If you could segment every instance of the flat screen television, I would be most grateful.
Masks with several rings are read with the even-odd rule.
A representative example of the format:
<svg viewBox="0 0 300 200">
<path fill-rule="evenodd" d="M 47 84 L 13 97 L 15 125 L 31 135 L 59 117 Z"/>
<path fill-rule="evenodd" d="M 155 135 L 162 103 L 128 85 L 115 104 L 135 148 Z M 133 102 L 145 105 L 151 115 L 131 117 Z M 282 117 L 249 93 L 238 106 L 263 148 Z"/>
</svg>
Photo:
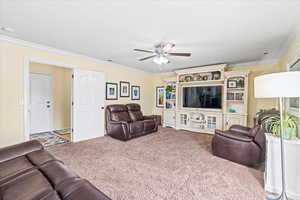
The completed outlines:
<svg viewBox="0 0 300 200">
<path fill-rule="evenodd" d="M 182 106 L 186 108 L 196 108 L 217 109 L 221 109 L 222 107 L 222 86 L 195 86 L 193 87 L 183 87 L 183 93 L 182 98 L 183 96 L 183 101 Z"/>
</svg>

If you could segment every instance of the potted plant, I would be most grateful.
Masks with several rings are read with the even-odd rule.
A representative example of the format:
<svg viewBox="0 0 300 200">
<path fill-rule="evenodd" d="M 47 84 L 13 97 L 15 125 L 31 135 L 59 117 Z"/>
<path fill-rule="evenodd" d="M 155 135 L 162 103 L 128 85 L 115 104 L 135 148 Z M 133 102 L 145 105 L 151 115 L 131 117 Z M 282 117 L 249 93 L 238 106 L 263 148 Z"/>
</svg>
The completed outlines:
<svg viewBox="0 0 300 200">
<path fill-rule="evenodd" d="M 297 136 L 297 123 L 295 119 L 290 115 L 286 114 L 283 118 L 284 134 L 285 135 L 283 135 L 285 139 L 295 139 Z M 268 117 L 264 120 L 262 125 L 263 125 L 267 132 L 279 136 L 280 134 L 281 125 L 280 122 L 280 116 L 278 115 L 273 115 L 269 117 Z"/>
<path fill-rule="evenodd" d="M 166 98 L 169 99 L 171 99 L 171 94 L 173 90 L 172 86 L 168 85 L 165 90 L 166 94 Z"/>
</svg>

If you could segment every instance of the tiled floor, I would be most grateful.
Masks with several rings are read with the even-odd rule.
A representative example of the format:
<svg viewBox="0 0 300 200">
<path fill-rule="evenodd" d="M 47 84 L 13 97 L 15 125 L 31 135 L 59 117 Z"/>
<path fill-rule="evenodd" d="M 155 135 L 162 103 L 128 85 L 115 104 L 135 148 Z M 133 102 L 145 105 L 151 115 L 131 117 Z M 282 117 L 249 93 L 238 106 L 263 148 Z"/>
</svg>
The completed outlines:
<svg viewBox="0 0 300 200">
<path fill-rule="evenodd" d="M 30 136 L 30 140 L 39 140 L 45 147 L 49 147 L 49 146 L 65 144 L 71 141 L 67 139 L 70 138 L 70 134 L 68 134 L 60 135 L 53 132 L 42 132 L 44 133 L 31 134 Z M 62 137 L 63 136 L 65 137 Z"/>
</svg>

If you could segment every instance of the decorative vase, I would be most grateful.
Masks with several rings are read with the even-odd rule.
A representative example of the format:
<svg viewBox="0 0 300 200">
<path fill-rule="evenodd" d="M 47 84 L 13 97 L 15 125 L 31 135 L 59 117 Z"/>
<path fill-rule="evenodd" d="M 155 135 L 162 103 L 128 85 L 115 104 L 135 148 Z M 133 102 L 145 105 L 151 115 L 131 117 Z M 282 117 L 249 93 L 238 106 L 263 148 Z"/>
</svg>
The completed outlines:
<svg viewBox="0 0 300 200">
<path fill-rule="evenodd" d="M 296 128 L 284 128 L 284 139 L 291 140 L 291 139 L 295 139 L 296 135 Z"/>
</svg>

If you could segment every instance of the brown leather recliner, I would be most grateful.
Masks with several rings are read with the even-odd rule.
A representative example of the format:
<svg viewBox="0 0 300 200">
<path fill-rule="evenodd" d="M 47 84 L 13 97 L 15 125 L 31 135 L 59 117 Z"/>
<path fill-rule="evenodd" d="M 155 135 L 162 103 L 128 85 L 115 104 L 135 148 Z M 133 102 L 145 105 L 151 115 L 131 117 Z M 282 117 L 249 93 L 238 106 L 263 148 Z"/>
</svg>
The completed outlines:
<svg viewBox="0 0 300 200">
<path fill-rule="evenodd" d="M 250 128 L 238 125 L 232 125 L 228 131 L 215 130 L 215 134 L 212 141 L 212 151 L 214 155 L 218 156 L 237 163 L 249 166 L 257 166 L 263 162 L 265 158 L 265 143 L 266 141 L 264 131 L 260 124 L 253 127 L 255 128 Z"/>
<path fill-rule="evenodd" d="M 140 105 L 138 104 L 129 104 L 125 105 L 119 104 L 112 105 L 108 105 L 106 108 L 106 130 L 108 135 L 114 138 L 124 141 L 151 133 L 157 131 L 159 122 L 158 123 L 156 115 L 147 116 L 143 116 Z"/>
<path fill-rule="evenodd" d="M 43 147 L 38 141 L 31 141 L 7 147 L 0 149 L 0 200 L 36 200 L 40 199 L 47 200 L 109 200 L 111 199 L 100 191 L 89 182 L 81 178 L 75 173 L 66 167 L 62 162 L 58 160 L 47 151 Z"/>
</svg>

